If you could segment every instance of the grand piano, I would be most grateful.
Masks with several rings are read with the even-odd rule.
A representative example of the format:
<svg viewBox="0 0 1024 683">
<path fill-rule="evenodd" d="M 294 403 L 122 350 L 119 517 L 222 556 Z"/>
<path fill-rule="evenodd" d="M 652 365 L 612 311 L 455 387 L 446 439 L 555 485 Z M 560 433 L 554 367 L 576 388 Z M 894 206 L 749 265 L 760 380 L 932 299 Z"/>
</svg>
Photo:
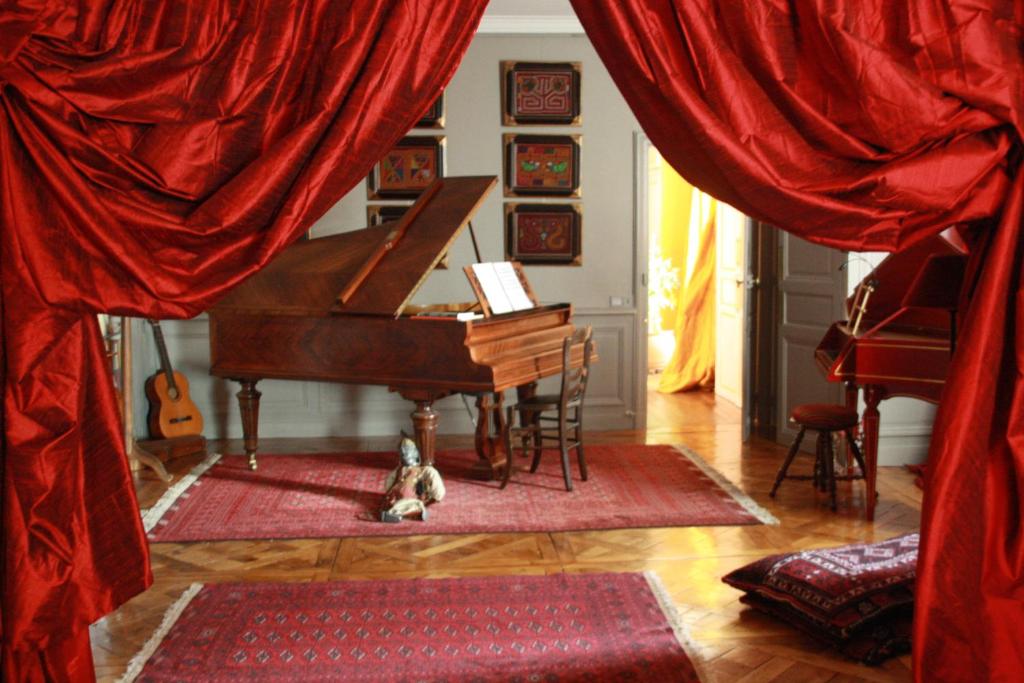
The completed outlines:
<svg viewBox="0 0 1024 683">
<path fill-rule="evenodd" d="M 211 375 L 237 381 L 246 452 L 252 469 L 257 468 L 259 393 L 255 385 L 264 378 L 384 385 L 416 404 L 411 418 L 423 461 L 433 464 L 438 417 L 433 402 L 452 393 L 474 393 L 479 414 L 475 442 L 484 474 L 493 477 L 506 465 L 500 437 L 503 390 L 516 388 L 521 398 L 533 395 L 538 379 L 561 372 L 563 339 L 573 333 L 571 304 L 558 304 L 471 320 L 458 320 L 457 312 L 471 312 L 477 304 L 411 305 L 410 300 L 450 247 L 497 181 L 494 176 L 439 178 L 398 221 L 294 244 L 258 273 L 230 292 L 210 312 Z M 573 353 L 582 356 L 582 347 Z"/>
<path fill-rule="evenodd" d="M 956 337 L 956 310 L 967 259 L 967 247 L 955 227 L 902 251 L 889 255 L 861 282 L 846 303 L 847 320 L 833 323 L 816 349 L 816 362 L 829 381 L 846 383 L 846 406 L 857 409 L 859 392 L 862 388 L 865 407 L 861 424 L 866 486 L 866 518 L 873 520 L 877 495 L 876 486 L 879 425 L 879 403 L 887 398 L 902 396 L 938 403 L 949 368 Z"/>
</svg>

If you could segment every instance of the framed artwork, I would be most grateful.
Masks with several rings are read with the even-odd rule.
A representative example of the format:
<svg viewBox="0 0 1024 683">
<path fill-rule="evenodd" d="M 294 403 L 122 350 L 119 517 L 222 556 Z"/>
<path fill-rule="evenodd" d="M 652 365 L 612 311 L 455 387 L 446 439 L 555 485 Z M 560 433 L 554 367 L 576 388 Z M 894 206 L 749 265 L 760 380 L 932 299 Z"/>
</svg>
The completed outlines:
<svg viewBox="0 0 1024 683">
<path fill-rule="evenodd" d="M 577 62 L 550 63 L 501 61 L 503 83 L 502 92 L 502 117 L 504 125 L 552 124 L 561 125 L 579 125 L 581 117 L 580 92 L 581 76 L 581 64 Z"/>
<path fill-rule="evenodd" d="M 579 171 L 581 135 L 517 135 L 507 134 L 503 136 L 505 161 L 505 196 L 541 196 L 580 197 L 580 175 Z"/>
<path fill-rule="evenodd" d="M 534 265 L 549 264 L 580 265 L 582 261 L 581 252 L 582 209 L 578 204 L 505 204 L 506 224 L 506 259 Z"/>
<path fill-rule="evenodd" d="M 394 199 L 415 198 L 436 179 L 444 176 L 444 158 L 445 136 L 407 136 L 399 141 L 396 146 L 377 162 L 371 171 L 368 181 L 368 199 Z"/>
<path fill-rule="evenodd" d="M 411 205 L 367 205 L 367 226 L 372 227 L 380 225 L 384 223 L 398 220 L 407 212 Z"/>
<path fill-rule="evenodd" d="M 415 125 L 416 128 L 443 128 L 445 116 L 445 100 L 443 91 L 434 102 L 431 107 Z"/>
</svg>

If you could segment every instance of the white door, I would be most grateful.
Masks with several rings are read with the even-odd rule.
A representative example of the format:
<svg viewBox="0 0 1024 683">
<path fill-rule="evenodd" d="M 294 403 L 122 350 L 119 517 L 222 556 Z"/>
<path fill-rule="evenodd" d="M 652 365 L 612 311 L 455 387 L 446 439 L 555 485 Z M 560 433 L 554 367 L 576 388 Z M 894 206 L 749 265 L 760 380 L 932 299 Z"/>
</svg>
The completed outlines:
<svg viewBox="0 0 1024 683">
<path fill-rule="evenodd" d="M 744 331 L 746 286 L 746 248 L 747 216 L 728 205 L 719 201 L 716 225 L 716 332 L 715 395 L 742 407 L 745 339 Z"/>
<path fill-rule="evenodd" d="M 792 429 L 788 418 L 794 406 L 805 403 L 842 403 L 842 384 L 827 382 L 815 362 L 815 350 L 831 323 L 845 318 L 843 306 L 846 296 L 846 271 L 840 267 L 847 260 L 844 252 L 820 246 L 780 231 L 779 250 L 780 319 L 778 357 L 777 438 L 780 443 L 790 444 L 797 431 Z M 813 444 L 813 439 L 805 439 L 805 444 Z"/>
</svg>

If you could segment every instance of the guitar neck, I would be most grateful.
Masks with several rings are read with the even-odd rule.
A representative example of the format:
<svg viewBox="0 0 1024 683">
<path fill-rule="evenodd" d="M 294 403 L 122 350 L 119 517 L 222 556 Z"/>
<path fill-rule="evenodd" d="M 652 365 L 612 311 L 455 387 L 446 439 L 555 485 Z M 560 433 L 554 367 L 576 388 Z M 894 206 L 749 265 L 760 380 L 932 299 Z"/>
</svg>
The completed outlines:
<svg viewBox="0 0 1024 683">
<path fill-rule="evenodd" d="M 170 362 L 169 357 L 159 321 L 151 318 L 148 322 L 151 324 L 160 360 L 161 370 L 166 375 L 168 389 L 177 392 L 178 389 L 175 382 L 173 369 Z"/>
</svg>

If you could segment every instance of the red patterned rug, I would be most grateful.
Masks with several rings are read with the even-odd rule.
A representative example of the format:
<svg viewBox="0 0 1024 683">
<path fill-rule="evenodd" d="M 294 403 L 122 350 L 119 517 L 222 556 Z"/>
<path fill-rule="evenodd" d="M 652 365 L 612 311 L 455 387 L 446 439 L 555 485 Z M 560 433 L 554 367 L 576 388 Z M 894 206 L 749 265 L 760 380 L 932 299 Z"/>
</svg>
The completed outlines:
<svg viewBox="0 0 1024 683">
<path fill-rule="evenodd" d="M 575 483 L 575 492 L 565 491 L 557 453 L 546 452 L 537 474 L 526 471 L 526 458 L 522 459 L 507 489 L 499 490 L 497 482 L 473 479 L 473 464 L 478 458 L 471 450 L 440 452 L 436 461 L 448 491 L 443 501 L 431 505 L 429 521 L 407 520 L 394 525 L 378 521 L 386 474 L 397 464 L 394 452 L 369 452 L 327 455 L 260 455 L 258 472 L 249 470 L 244 456 L 213 457 L 170 491 L 143 518 L 151 540 L 158 542 L 428 534 L 521 532 L 774 523 L 774 518 L 724 479 L 690 450 L 676 446 L 597 445 L 586 447 L 590 480 Z"/>
<path fill-rule="evenodd" d="M 561 574 L 557 575 L 314 583 L 255 583 L 194 585 L 168 612 L 159 630 L 131 663 L 123 681 L 165 682 L 178 681 L 540 681 L 551 682 L 620 680 L 698 682 L 699 678 L 681 643 L 686 642 L 674 609 L 652 574 Z"/>
</svg>

